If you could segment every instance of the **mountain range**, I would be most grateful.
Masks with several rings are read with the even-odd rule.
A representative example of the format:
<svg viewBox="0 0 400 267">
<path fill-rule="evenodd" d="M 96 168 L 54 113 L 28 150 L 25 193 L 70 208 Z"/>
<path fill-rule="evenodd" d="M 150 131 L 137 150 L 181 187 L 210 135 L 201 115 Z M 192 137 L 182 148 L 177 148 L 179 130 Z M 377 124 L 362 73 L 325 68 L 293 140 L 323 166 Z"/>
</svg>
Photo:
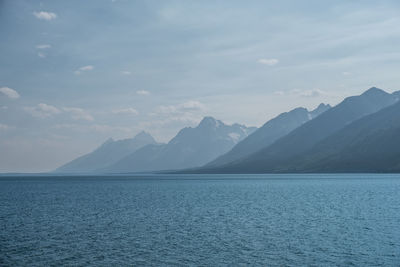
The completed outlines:
<svg viewBox="0 0 400 267">
<path fill-rule="evenodd" d="M 295 163 L 305 160 L 305 155 L 311 151 L 315 153 L 330 153 L 328 152 L 315 152 L 315 149 L 328 138 L 334 138 L 333 135 L 343 129 L 348 127 L 359 119 L 379 111 L 398 102 L 398 92 L 390 94 L 380 89 L 373 87 L 362 94 L 357 96 L 348 97 L 336 106 L 328 110 L 316 118 L 302 125 L 283 137 L 279 139 L 272 144 L 244 158 L 223 165 L 210 167 L 206 166 L 197 170 L 193 170 L 194 172 L 205 173 L 261 173 L 290 172 L 307 171 L 306 169 L 302 169 Z M 317 162 L 312 162 L 308 165 L 308 170 L 318 172 L 322 170 L 321 167 L 311 167 Z M 357 135 L 354 139 L 358 140 Z M 330 143 L 336 142 L 331 140 Z"/>
<path fill-rule="evenodd" d="M 248 127 L 239 124 L 227 125 L 222 122 L 211 117 L 205 117 L 196 128 L 189 127 L 182 129 L 171 141 L 166 144 L 158 145 L 149 145 L 142 148 L 131 154 L 105 169 L 102 171 L 111 172 L 135 172 L 182 169 L 202 166 L 220 155 L 225 153 L 255 130 L 255 127 Z"/>
<path fill-rule="evenodd" d="M 152 144 L 157 144 L 153 137 L 148 133 L 142 131 L 134 137 L 129 139 L 119 140 L 115 141 L 111 138 L 109 139 L 99 147 L 92 152 L 77 158 L 66 164 L 56 169 L 55 172 L 70 173 L 76 173 L 93 172 L 99 169 L 103 168 L 116 162 L 120 160 L 126 156 L 147 145 Z"/>
<path fill-rule="evenodd" d="M 400 90 L 391 94 L 373 86 L 361 95 L 348 97 L 334 107 L 324 104 L 311 111 L 301 107 L 283 113 L 268 121 L 259 129 L 238 124 L 228 125 L 211 117 L 206 117 L 195 127 L 184 128 L 166 144 L 157 143 L 150 134 L 143 132 L 131 139 L 115 141 L 111 139 L 92 152 L 76 159 L 60 167 L 55 171 L 68 173 L 89 172 L 116 173 L 165 171 L 179 173 L 245 173 L 358 172 L 400 172 Z"/>
<path fill-rule="evenodd" d="M 227 125 L 222 122 L 211 117 L 205 117 L 196 128 L 187 127 L 179 131 L 177 135 L 166 144 L 157 143 L 151 135 L 145 132 L 142 132 L 133 138 L 116 141 L 109 139 L 97 149 L 90 153 L 80 157 L 56 169 L 56 172 L 70 173 L 91 172 L 105 172 L 109 173 L 136 172 L 167 170 L 199 167 L 205 164 L 228 151 L 239 142 L 257 129 L 256 127 L 248 127 L 239 124 Z"/>
<path fill-rule="evenodd" d="M 311 150 L 287 164 L 280 170 L 287 172 L 330 172 L 328 173 L 340 172 L 400 172 L 400 103 L 396 103 L 375 113 L 362 118 L 349 125 L 315 145 Z"/>
<path fill-rule="evenodd" d="M 307 109 L 300 107 L 281 114 L 265 123 L 265 124 L 235 146 L 227 153 L 219 157 L 206 165 L 209 167 L 222 165 L 245 157 L 256 152 L 262 148 L 268 146 L 277 140 L 303 124 L 315 118 L 327 110 L 331 108 L 330 105 L 326 105 L 322 103 L 314 110 L 308 111 Z"/>
</svg>

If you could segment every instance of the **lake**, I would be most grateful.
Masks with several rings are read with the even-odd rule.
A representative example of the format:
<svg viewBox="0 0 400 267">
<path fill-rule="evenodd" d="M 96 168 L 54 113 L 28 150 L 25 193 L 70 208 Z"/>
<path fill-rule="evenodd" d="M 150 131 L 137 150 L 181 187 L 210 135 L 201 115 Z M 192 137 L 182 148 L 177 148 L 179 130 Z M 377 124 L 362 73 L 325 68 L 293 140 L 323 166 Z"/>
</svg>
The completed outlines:
<svg viewBox="0 0 400 267">
<path fill-rule="evenodd" d="M 348 174 L 320 174 L 304 175 L 155 175 L 80 177 L 44 176 L 0 177 L 0 266 L 103 265 L 201 266 L 307 266 L 400 266 L 400 175 Z"/>
</svg>

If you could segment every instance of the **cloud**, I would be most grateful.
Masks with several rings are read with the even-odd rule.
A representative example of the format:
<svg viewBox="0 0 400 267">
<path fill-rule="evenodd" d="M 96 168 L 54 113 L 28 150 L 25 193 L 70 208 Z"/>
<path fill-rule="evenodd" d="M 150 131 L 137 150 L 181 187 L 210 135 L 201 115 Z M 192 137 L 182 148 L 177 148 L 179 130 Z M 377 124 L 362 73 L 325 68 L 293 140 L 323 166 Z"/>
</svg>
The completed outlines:
<svg viewBox="0 0 400 267">
<path fill-rule="evenodd" d="M 80 68 L 79 69 L 79 70 L 84 71 L 94 70 L 92 69 L 95 68 L 91 65 L 86 65 L 88 66 L 84 66 Z"/>
<path fill-rule="evenodd" d="M 121 73 L 124 75 L 131 75 L 131 72 L 129 71 L 122 71 Z"/>
<path fill-rule="evenodd" d="M 270 66 L 277 65 L 275 64 L 279 63 L 279 60 L 277 59 L 271 58 L 273 59 L 269 59 L 261 58 L 263 59 L 259 59 L 258 62 L 258 63 Z"/>
<path fill-rule="evenodd" d="M 81 120 L 92 121 L 94 120 L 93 116 L 83 109 L 75 107 L 64 107 L 63 110 L 64 111 L 71 114 L 72 119 L 77 120 Z"/>
<path fill-rule="evenodd" d="M 342 75 L 347 76 L 351 75 L 353 73 L 349 72 L 342 72 Z"/>
<path fill-rule="evenodd" d="M 295 96 L 306 97 L 310 98 L 315 97 L 325 96 L 329 95 L 328 93 L 320 89 L 316 88 L 315 89 L 305 90 L 297 89 L 293 89 L 289 91 L 275 91 L 274 94 L 280 96 L 286 95 L 289 96 Z"/>
<path fill-rule="evenodd" d="M 151 93 L 149 91 L 143 90 L 139 90 L 135 92 L 139 95 L 148 95 Z"/>
<path fill-rule="evenodd" d="M 38 45 L 37 44 L 36 49 L 43 50 L 51 48 L 51 45 L 47 44 L 40 44 L 42 45 Z M 41 58 L 45 58 L 46 56 L 47 55 L 43 52 L 38 52 L 38 56 Z"/>
<path fill-rule="evenodd" d="M 54 115 L 60 114 L 61 112 L 59 109 L 54 106 L 43 103 L 41 103 L 34 107 L 25 107 L 24 110 L 29 113 L 33 116 L 39 118 L 46 118 L 50 117 Z"/>
<path fill-rule="evenodd" d="M 78 132 L 90 132 L 111 133 L 115 133 L 117 132 L 122 133 L 126 133 L 130 134 L 131 133 L 135 130 L 134 128 L 118 126 L 114 126 L 105 124 L 89 124 L 91 125 L 85 124 L 86 125 L 80 124 L 71 124 L 66 123 L 62 124 L 57 124 L 51 127 L 54 129 L 57 129 L 62 130 L 67 129 L 72 130 Z"/>
<path fill-rule="evenodd" d="M 33 12 L 33 15 L 37 18 L 41 20 L 45 20 L 49 21 L 54 19 L 58 17 L 57 16 L 55 13 L 51 12 L 39 11 L 41 12 Z"/>
<path fill-rule="evenodd" d="M 325 95 L 327 95 L 328 94 L 324 91 L 319 89 L 301 90 L 297 89 L 294 89 L 290 91 L 293 94 L 295 94 L 302 97 L 317 97 Z"/>
<path fill-rule="evenodd" d="M 11 128 L 11 127 L 5 124 L 1 124 L 0 122 L 0 131 L 3 130 L 7 130 Z"/>
<path fill-rule="evenodd" d="M 47 44 L 40 44 L 42 45 L 37 45 L 36 48 L 39 49 L 47 49 L 51 48 L 51 45 Z"/>
<path fill-rule="evenodd" d="M 275 91 L 274 94 L 277 95 L 281 95 L 279 96 L 286 94 L 282 91 Z"/>
<path fill-rule="evenodd" d="M 205 106 L 201 102 L 197 101 L 190 100 L 190 101 L 175 105 L 162 105 L 157 107 L 155 113 L 151 113 L 151 115 L 168 115 L 175 114 L 175 115 L 179 114 L 181 115 L 205 110 Z"/>
<path fill-rule="evenodd" d="M 188 101 L 180 105 L 181 108 L 185 110 L 204 110 L 205 108 L 205 107 L 201 102 L 197 101 L 191 101 L 193 100 L 189 101 Z"/>
<path fill-rule="evenodd" d="M 54 106 L 43 103 L 41 103 L 36 106 L 32 107 L 24 107 L 24 110 L 29 113 L 34 117 L 41 118 L 46 118 L 51 117 L 55 115 L 62 114 L 70 114 L 71 118 L 74 120 L 81 120 L 92 121 L 94 120 L 93 116 L 83 109 L 75 107 L 65 107 L 61 108 L 61 109 Z"/>
<path fill-rule="evenodd" d="M 175 127 L 179 127 L 197 124 L 201 119 L 204 115 L 206 109 L 205 105 L 198 101 L 192 100 L 191 100 L 175 105 L 162 105 L 157 107 L 154 112 L 149 114 L 153 119 L 141 123 L 141 126 L 145 128 L 148 127 L 163 127 L 167 125 Z"/>
<path fill-rule="evenodd" d="M 139 124 L 141 128 L 148 128 L 170 126 L 174 126 L 174 128 L 180 128 L 189 126 L 193 126 L 199 123 L 204 116 L 200 114 L 188 113 L 184 113 L 182 114 L 176 114 L 178 115 L 171 114 L 163 117 L 159 115 L 156 117 L 160 117 L 160 119 L 154 119 L 146 121 L 143 121 Z"/>
<path fill-rule="evenodd" d="M 79 69 L 74 72 L 76 75 L 80 75 L 83 72 L 90 71 L 94 69 L 94 66 L 90 65 L 86 65 L 88 66 L 83 66 L 79 68 Z"/>
<path fill-rule="evenodd" d="M 117 109 L 112 111 L 113 114 L 125 114 L 134 115 L 138 115 L 139 113 L 136 109 L 132 108 L 125 108 L 121 109 Z"/>
<path fill-rule="evenodd" d="M 1 87 L 0 89 L 0 93 L 1 93 L 12 99 L 16 99 L 20 97 L 19 93 L 15 90 L 8 87 Z"/>
<path fill-rule="evenodd" d="M 128 127 L 114 126 L 103 124 L 93 124 L 95 125 L 90 125 L 88 128 L 89 131 L 93 131 L 103 133 L 113 133 L 117 132 L 130 133 L 132 132 L 132 129 Z"/>
</svg>

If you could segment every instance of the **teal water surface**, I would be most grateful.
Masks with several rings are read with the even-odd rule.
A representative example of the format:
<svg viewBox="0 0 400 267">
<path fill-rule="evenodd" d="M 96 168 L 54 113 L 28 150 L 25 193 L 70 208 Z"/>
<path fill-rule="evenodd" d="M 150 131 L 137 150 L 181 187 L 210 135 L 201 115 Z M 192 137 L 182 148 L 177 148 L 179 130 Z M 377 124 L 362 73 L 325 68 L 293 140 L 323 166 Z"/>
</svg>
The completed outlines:
<svg viewBox="0 0 400 267">
<path fill-rule="evenodd" d="M 47 177 L 0 177 L 0 266 L 47 266 L 51 265 L 96 266 L 127 265 L 176 266 L 244 266 L 400 266 L 400 175 L 345 174 L 337 175 L 191 175 L 185 176 L 163 175 L 145 176 Z"/>
</svg>

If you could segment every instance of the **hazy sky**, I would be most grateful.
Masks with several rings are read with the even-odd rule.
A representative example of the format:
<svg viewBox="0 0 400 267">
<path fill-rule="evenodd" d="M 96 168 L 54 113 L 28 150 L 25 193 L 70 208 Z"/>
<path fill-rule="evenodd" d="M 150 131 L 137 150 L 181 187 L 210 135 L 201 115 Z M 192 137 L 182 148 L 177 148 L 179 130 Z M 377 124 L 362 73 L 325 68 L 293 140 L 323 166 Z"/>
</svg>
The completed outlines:
<svg viewBox="0 0 400 267">
<path fill-rule="evenodd" d="M 390 92 L 400 89 L 400 1 L 227 1 L 150 1 L 107 0 L 85 1 L 58 0 L 40 1 L 0 0 L 0 171 L 47 171 L 93 149 L 110 137 L 117 139 L 131 137 L 142 130 L 148 131 L 159 141 L 167 141 L 183 127 L 196 125 L 205 114 L 229 123 L 237 122 L 251 126 L 259 126 L 278 114 L 299 106 L 313 109 L 321 102 L 336 104 L 346 96 L 358 94 L 374 85 Z"/>
</svg>

